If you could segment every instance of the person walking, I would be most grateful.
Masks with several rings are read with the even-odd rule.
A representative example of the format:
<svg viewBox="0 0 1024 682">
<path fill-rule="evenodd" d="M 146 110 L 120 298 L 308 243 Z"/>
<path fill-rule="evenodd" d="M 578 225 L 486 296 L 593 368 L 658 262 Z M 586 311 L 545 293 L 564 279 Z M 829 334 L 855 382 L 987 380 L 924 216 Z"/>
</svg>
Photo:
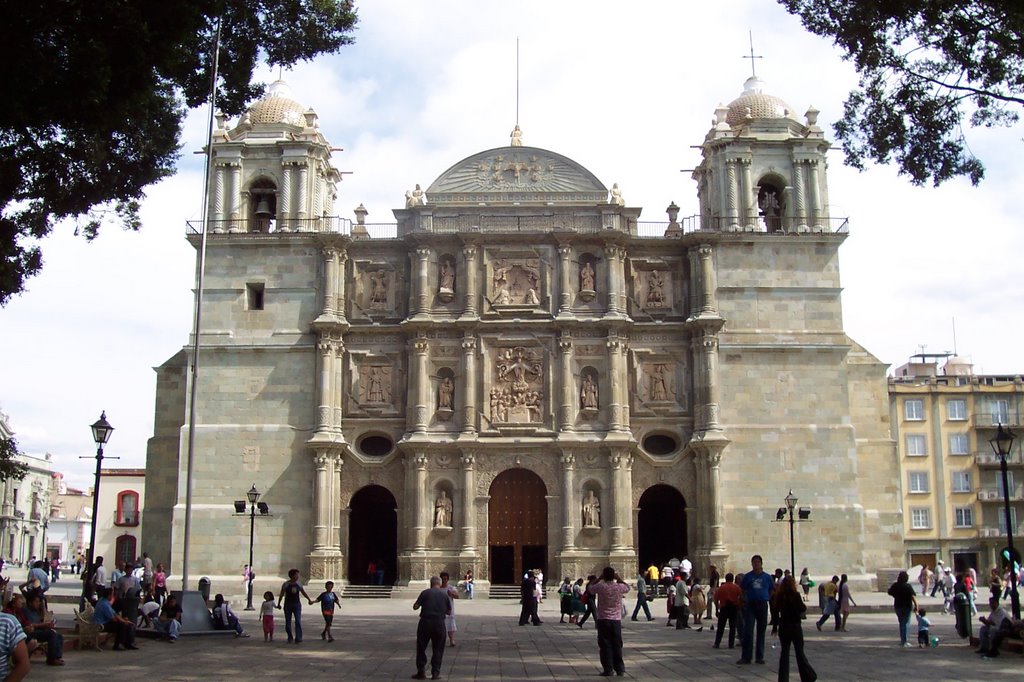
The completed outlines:
<svg viewBox="0 0 1024 682">
<path fill-rule="evenodd" d="M 909 574 L 905 571 L 901 571 L 898 575 L 896 582 L 891 585 L 887 592 L 893 599 L 893 607 L 898 619 L 900 639 L 900 646 L 906 648 L 911 646 L 908 640 L 908 631 L 911 613 L 917 610 L 916 600 L 914 590 L 909 581 Z"/>
<path fill-rule="evenodd" d="M 945 573 L 950 572 L 949 569 L 945 568 L 942 560 L 938 560 L 935 566 L 934 573 L 934 579 L 931 591 L 929 596 L 934 597 L 937 591 L 943 587 L 942 583 L 944 578 Z"/>
<path fill-rule="evenodd" d="M 581 630 L 587 619 L 593 617 L 596 624 L 596 615 L 595 599 L 589 594 L 588 589 L 590 586 L 596 584 L 598 580 L 596 576 L 592 574 L 587 577 L 587 583 L 580 595 L 580 601 L 585 607 L 586 611 L 576 624 Z"/>
<path fill-rule="evenodd" d="M 325 624 L 321 635 L 321 639 L 330 642 L 334 641 L 331 631 L 335 609 L 340 606 L 340 598 L 334 591 L 334 581 L 326 581 L 324 590 L 316 599 L 309 602 L 310 605 L 319 602 L 322 616 Z"/>
<path fill-rule="evenodd" d="M 773 582 L 772 576 L 763 571 L 763 560 L 761 556 L 754 554 L 751 559 L 752 570 L 745 574 L 740 584 L 743 594 L 742 599 L 743 621 L 742 651 L 741 658 L 736 661 L 739 665 L 750 664 L 753 660 L 759 664 L 764 664 L 765 635 L 767 626 L 769 601 L 771 596 Z"/>
<path fill-rule="evenodd" d="M 847 574 L 842 574 L 839 585 L 839 610 L 841 618 L 840 624 L 841 624 L 840 630 L 844 632 L 847 630 L 846 625 L 851 606 L 857 606 L 852 596 L 849 585 Z"/>
<path fill-rule="evenodd" d="M 447 590 L 441 588 L 441 578 L 433 575 L 430 580 L 430 587 L 422 591 L 413 604 L 412 609 L 420 611 L 416 637 L 416 672 L 411 678 L 416 679 L 426 679 L 425 671 L 427 662 L 426 650 L 427 644 L 431 644 L 432 650 L 430 662 L 431 668 L 431 679 L 439 679 L 444 654 L 446 633 L 445 628 L 445 618 L 450 613 L 451 603 Z"/>
<path fill-rule="evenodd" d="M 623 676 L 625 672 L 622 649 L 621 621 L 623 608 L 623 597 L 630 589 L 629 585 L 623 581 L 619 575 L 611 566 L 603 568 L 600 582 L 588 586 L 589 597 L 598 597 L 597 614 L 597 626 L 598 642 L 601 664 L 603 669 L 600 675 L 606 677 L 615 676 Z"/>
<path fill-rule="evenodd" d="M 653 621 L 654 619 L 651 614 L 648 604 L 647 593 L 647 583 L 642 572 L 637 579 L 637 599 L 635 607 L 631 617 L 631 621 L 638 621 L 637 615 L 642 608 L 646 616 L 647 621 Z"/>
<path fill-rule="evenodd" d="M 457 589 L 450 585 L 450 575 L 446 572 L 440 573 L 441 583 L 441 589 L 445 591 L 449 598 L 449 607 L 448 612 L 445 617 L 445 627 L 450 646 L 456 646 L 455 635 L 457 628 L 455 617 L 454 600 L 460 598 Z"/>
<path fill-rule="evenodd" d="M 698 577 L 693 577 L 689 593 L 690 603 L 690 609 L 694 618 L 694 623 L 697 627 L 698 632 L 703 630 L 702 619 L 707 606 L 707 600 L 699 579 Z"/>
<path fill-rule="evenodd" d="M 297 644 L 302 643 L 301 607 L 300 594 L 308 601 L 311 599 L 299 582 L 300 573 L 298 569 L 291 569 L 288 573 L 289 580 L 282 585 L 278 598 L 277 605 L 281 609 L 283 599 L 284 604 L 283 608 L 285 619 L 285 628 L 289 644 L 293 642 Z M 293 617 L 295 622 L 295 629 L 293 638 L 292 623 Z"/>
<path fill-rule="evenodd" d="M 789 682 L 789 670 L 790 648 L 793 647 L 801 682 L 815 682 L 817 675 L 807 659 L 804 650 L 804 643 L 801 622 L 806 611 L 806 606 L 792 576 L 785 576 L 772 597 L 774 608 L 778 612 L 779 622 L 780 652 L 778 675 L 779 682 Z"/>
<path fill-rule="evenodd" d="M 715 598 L 717 590 L 721 583 L 721 577 L 716 565 L 710 565 L 709 570 L 706 617 L 709 621 L 714 617 L 718 617 L 718 609 Z"/>
<path fill-rule="evenodd" d="M 804 567 L 801 572 L 799 578 L 799 585 L 803 592 L 803 601 L 808 601 L 809 588 L 814 584 L 809 575 L 808 568 Z"/>
<path fill-rule="evenodd" d="M 726 573 L 724 583 L 720 584 L 715 596 L 716 606 L 718 613 L 718 622 L 714 648 L 719 648 L 722 640 L 726 625 L 728 625 L 729 631 L 728 646 L 730 650 L 734 647 L 737 625 L 738 614 L 740 606 L 742 590 L 734 581 L 733 573 Z"/>
<path fill-rule="evenodd" d="M 831 580 L 824 585 L 824 593 L 826 602 L 820 618 L 816 623 L 817 630 L 821 632 L 823 624 L 827 622 L 830 617 L 834 616 L 835 622 L 835 631 L 841 631 L 841 618 L 839 613 L 838 592 L 839 576 L 833 575 Z"/>
<path fill-rule="evenodd" d="M 538 615 L 537 583 L 535 581 L 531 572 L 524 573 L 524 576 L 521 585 L 521 612 L 518 625 L 523 626 L 529 621 L 536 626 L 543 624 Z"/>
<path fill-rule="evenodd" d="M 569 576 L 565 576 L 562 583 L 558 588 L 557 593 L 560 598 L 560 623 L 565 623 L 565 617 L 569 615 L 569 624 L 575 623 L 571 606 L 572 596 L 572 580 Z"/>
</svg>

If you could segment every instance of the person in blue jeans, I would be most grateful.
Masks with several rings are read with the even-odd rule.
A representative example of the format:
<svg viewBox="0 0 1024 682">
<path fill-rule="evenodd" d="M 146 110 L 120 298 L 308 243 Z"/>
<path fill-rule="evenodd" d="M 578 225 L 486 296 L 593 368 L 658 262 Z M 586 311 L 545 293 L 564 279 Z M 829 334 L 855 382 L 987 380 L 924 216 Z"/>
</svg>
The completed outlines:
<svg viewBox="0 0 1024 682">
<path fill-rule="evenodd" d="M 759 554 L 751 557 L 752 570 L 744 575 L 740 585 L 742 591 L 743 629 L 742 652 L 741 657 L 736 663 L 742 665 L 751 663 L 752 659 L 759 664 L 764 664 L 765 638 L 768 617 L 769 603 L 774 585 L 771 575 L 763 571 L 763 559 Z M 754 646 L 755 642 L 755 627 L 756 629 L 756 651 Z"/>
<path fill-rule="evenodd" d="M 898 619 L 901 647 L 910 647 L 911 645 L 908 640 L 908 632 L 911 613 L 917 610 L 916 598 L 913 587 L 909 583 L 909 574 L 905 571 L 901 571 L 897 577 L 897 581 L 890 586 L 888 593 L 893 599 L 893 607 Z"/>
<path fill-rule="evenodd" d="M 295 642 L 297 644 L 302 642 L 301 607 L 300 595 L 310 602 L 310 598 L 299 582 L 300 571 L 292 568 L 288 573 L 289 580 L 282 585 L 278 599 L 278 607 L 281 608 L 283 599 L 283 610 L 285 618 L 285 628 L 289 643 Z M 292 623 L 293 616 L 295 623 L 295 630 L 293 638 Z"/>
</svg>

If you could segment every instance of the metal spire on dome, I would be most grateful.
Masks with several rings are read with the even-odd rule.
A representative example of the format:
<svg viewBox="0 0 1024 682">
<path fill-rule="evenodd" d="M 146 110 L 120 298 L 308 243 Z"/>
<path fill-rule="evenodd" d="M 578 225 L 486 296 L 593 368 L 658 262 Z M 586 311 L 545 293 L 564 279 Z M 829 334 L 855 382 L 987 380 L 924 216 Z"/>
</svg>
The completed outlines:
<svg viewBox="0 0 1024 682">
<path fill-rule="evenodd" d="M 752 78 L 757 78 L 756 74 L 755 63 L 755 59 L 763 58 L 763 55 L 754 55 L 754 50 L 752 38 L 752 30 L 748 30 L 750 48 L 750 52 L 749 56 L 745 55 L 741 58 L 749 59 L 751 60 Z"/>
</svg>

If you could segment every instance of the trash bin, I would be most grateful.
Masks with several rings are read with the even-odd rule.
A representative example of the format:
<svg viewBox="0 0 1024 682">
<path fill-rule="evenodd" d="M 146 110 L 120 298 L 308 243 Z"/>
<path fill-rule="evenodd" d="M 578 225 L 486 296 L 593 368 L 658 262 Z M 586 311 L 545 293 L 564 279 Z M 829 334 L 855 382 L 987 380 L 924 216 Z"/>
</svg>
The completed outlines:
<svg viewBox="0 0 1024 682">
<path fill-rule="evenodd" d="M 972 626 L 970 602 L 968 596 L 964 593 L 957 593 L 953 598 L 955 618 L 955 626 L 957 634 L 962 638 L 970 638 L 972 634 Z"/>
<path fill-rule="evenodd" d="M 211 580 L 205 576 L 201 577 L 198 583 L 198 590 L 202 596 L 204 600 L 208 602 L 210 598 L 211 588 Z"/>
</svg>

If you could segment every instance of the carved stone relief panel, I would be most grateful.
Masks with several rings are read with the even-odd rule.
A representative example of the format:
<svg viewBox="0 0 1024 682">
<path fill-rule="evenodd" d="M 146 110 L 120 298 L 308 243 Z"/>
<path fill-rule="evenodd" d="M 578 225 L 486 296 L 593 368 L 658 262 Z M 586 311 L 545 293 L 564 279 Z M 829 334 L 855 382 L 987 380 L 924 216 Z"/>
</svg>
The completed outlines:
<svg viewBox="0 0 1024 682">
<path fill-rule="evenodd" d="M 399 355 L 392 355 L 373 353 L 369 351 L 353 350 L 349 354 L 346 401 L 347 414 L 366 414 L 374 416 L 384 414 L 396 414 L 404 408 L 404 387 L 405 379 Z"/>
<path fill-rule="evenodd" d="M 392 263 L 383 261 L 355 261 L 353 269 L 354 289 L 352 297 L 353 316 L 362 317 L 390 316 L 396 314 L 397 302 L 401 300 L 400 288 L 402 284 L 401 274 Z"/>
<path fill-rule="evenodd" d="M 490 283 L 490 301 L 499 306 L 536 306 L 540 305 L 541 285 L 540 259 L 534 258 L 524 259 L 502 259 L 494 262 Z"/>
<path fill-rule="evenodd" d="M 651 315 L 667 314 L 674 311 L 679 300 L 673 273 L 677 271 L 679 262 L 658 258 L 636 258 L 631 261 L 632 283 L 632 302 L 639 309 Z"/>
<path fill-rule="evenodd" d="M 491 360 L 491 387 L 489 395 L 489 417 L 492 424 L 538 424 L 544 422 L 545 400 L 544 388 L 546 384 L 545 350 L 539 347 L 515 346 L 493 349 Z"/>
<path fill-rule="evenodd" d="M 634 404 L 632 410 L 635 416 L 640 417 L 646 414 L 658 413 L 687 412 L 689 403 L 686 372 L 687 368 L 685 356 L 676 355 L 656 348 L 649 350 L 634 350 L 633 357 Z"/>
</svg>

